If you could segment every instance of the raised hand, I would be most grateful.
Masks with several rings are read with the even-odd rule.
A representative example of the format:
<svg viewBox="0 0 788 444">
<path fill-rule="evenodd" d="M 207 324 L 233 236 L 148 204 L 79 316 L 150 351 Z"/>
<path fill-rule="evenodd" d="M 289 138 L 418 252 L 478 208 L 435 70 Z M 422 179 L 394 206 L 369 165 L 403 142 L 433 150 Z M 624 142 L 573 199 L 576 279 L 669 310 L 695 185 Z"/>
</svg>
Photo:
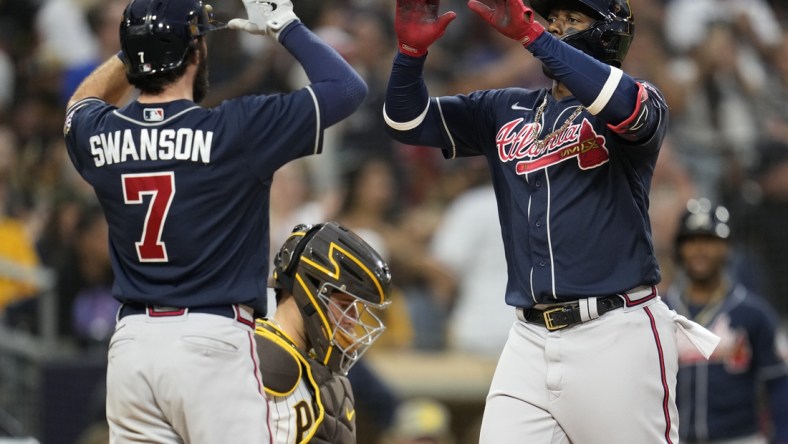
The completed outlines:
<svg viewBox="0 0 788 444">
<path fill-rule="evenodd" d="M 233 19 L 228 23 L 228 27 L 245 31 L 254 34 L 266 34 L 270 35 L 278 40 L 280 32 L 291 22 L 299 20 L 293 10 L 293 3 L 289 0 L 242 0 L 247 13 L 248 19 Z"/>
<path fill-rule="evenodd" d="M 450 11 L 438 16 L 439 0 L 397 0 L 396 6 L 395 27 L 400 52 L 415 57 L 420 57 L 426 54 L 428 47 L 444 34 L 449 23 L 456 18 L 456 13 Z"/>
<path fill-rule="evenodd" d="M 489 23 L 502 34 L 527 46 L 542 34 L 545 30 L 543 26 L 534 20 L 534 11 L 523 4 L 522 0 L 469 0 L 467 4 L 470 9 Z"/>
</svg>

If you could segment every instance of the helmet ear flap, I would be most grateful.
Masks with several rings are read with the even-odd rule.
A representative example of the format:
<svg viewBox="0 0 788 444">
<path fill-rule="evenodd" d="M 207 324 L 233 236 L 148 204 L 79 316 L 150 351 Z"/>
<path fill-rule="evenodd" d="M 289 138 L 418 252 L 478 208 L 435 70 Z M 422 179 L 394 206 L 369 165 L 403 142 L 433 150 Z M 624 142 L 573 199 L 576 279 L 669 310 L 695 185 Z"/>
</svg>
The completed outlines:
<svg viewBox="0 0 788 444">
<path fill-rule="evenodd" d="M 295 274 L 300 257 L 310 240 L 318 230 L 320 225 L 315 226 L 304 224 L 299 224 L 294 227 L 290 237 L 279 250 L 274 258 L 274 279 L 286 290 L 292 293 L 294 282 Z"/>
</svg>

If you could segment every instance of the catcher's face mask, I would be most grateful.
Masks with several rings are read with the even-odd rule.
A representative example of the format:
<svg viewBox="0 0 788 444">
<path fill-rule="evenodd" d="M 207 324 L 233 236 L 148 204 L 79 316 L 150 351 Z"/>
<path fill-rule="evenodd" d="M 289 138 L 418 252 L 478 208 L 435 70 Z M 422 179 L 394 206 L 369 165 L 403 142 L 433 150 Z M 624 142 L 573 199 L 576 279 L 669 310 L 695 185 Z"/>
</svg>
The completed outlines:
<svg viewBox="0 0 788 444">
<path fill-rule="evenodd" d="M 331 284 L 325 284 L 320 291 L 319 298 L 326 309 L 328 319 L 333 329 L 329 335 L 330 343 L 341 356 L 339 363 L 339 371 L 345 375 L 355 363 L 381 335 L 386 328 L 378 312 L 385 308 L 386 304 L 377 304 L 345 292 L 335 287 Z"/>
</svg>

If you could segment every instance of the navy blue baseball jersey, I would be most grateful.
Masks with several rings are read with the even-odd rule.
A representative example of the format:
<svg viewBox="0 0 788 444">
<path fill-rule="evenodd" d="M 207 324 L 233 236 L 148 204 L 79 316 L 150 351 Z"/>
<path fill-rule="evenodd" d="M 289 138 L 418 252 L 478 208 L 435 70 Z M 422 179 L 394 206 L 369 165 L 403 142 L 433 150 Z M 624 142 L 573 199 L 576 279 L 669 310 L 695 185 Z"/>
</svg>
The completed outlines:
<svg viewBox="0 0 788 444">
<path fill-rule="evenodd" d="M 735 285 L 722 297 L 700 308 L 688 305 L 679 286 L 673 286 L 668 290 L 666 302 L 679 313 L 703 325 L 720 337 L 721 341 L 707 362 L 690 343 L 679 342 L 679 370 L 677 382 L 677 401 L 680 418 L 680 433 L 682 440 L 701 441 L 728 439 L 753 435 L 762 430 L 757 386 L 781 381 L 783 387 L 788 377 L 785 337 L 778 327 L 778 320 L 772 308 L 763 300 L 741 285 Z M 775 427 L 784 431 L 788 428 L 788 412 L 774 412 Z M 772 392 L 769 396 L 785 396 L 785 390 Z M 785 405 L 787 400 L 783 399 L 779 404 Z"/>
<path fill-rule="evenodd" d="M 92 97 L 79 101 L 68 110 L 64 131 L 70 159 L 84 179 L 95 188 L 109 225 L 109 245 L 115 279 L 113 292 L 117 300 L 177 307 L 235 304 L 249 304 L 261 315 L 266 313 L 266 284 L 268 257 L 268 211 L 270 186 L 273 173 L 288 161 L 321 151 L 323 130 L 319 117 L 317 100 L 311 87 L 293 93 L 264 96 L 248 96 L 224 102 L 216 108 L 207 109 L 185 100 L 156 104 L 142 104 L 136 101 L 120 109 Z"/>
<path fill-rule="evenodd" d="M 394 137 L 405 143 L 440 147 L 446 157 L 483 156 L 488 160 L 495 190 L 508 268 L 506 301 L 509 305 L 528 308 L 536 304 L 615 294 L 643 285 L 654 285 L 660 281 L 660 273 L 651 240 L 648 200 L 651 179 L 667 124 L 667 109 L 662 96 L 652 84 L 640 81 L 636 114 L 640 120 L 633 133 L 627 134 L 592 114 L 574 97 L 557 100 L 545 89 L 533 90 L 518 88 L 480 91 L 456 96 L 423 98 L 430 103 L 419 118 L 406 124 L 393 116 L 388 101 L 396 96 L 401 86 L 417 80 L 423 60 L 400 55 L 395 59 L 385 112 Z"/>
</svg>

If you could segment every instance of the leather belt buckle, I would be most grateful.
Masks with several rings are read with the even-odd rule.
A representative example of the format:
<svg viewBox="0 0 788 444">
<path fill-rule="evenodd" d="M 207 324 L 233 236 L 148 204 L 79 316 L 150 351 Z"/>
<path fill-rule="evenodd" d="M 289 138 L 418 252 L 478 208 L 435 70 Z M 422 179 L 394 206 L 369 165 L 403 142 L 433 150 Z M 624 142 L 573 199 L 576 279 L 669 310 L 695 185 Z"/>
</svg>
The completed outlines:
<svg viewBox="0 0 788 444">
<path fill-rule="evenodd" d="M 560 307 L 554 308 L 546 310 L 542 313 L 544 321 L 545 326 L 549 331 L 553 331 L 565 328 L 569 326 L 571 322 L 571 317 L 564 317 L 564 320 L 554 320 L 553 314 L 564 313 L 572 309 L 568 307 L 562 306 Z"/>
</svg>

